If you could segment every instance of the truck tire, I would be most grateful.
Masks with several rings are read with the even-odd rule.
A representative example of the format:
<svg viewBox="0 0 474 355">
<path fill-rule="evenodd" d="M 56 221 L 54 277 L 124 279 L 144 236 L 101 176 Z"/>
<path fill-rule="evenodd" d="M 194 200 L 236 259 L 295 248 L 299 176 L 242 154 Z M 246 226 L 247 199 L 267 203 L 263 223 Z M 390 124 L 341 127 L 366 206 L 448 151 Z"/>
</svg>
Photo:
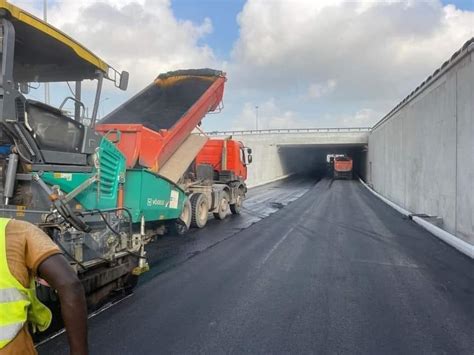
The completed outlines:
<svg viewBox="0 0 474 355">
<path fill-rule="evenodd" d="M 229 202 L 228 204 L 229 198 L 227 194 L 228 193 L 224 193 L 220 202 L 219 201 L 218 211 L 213 213 L 215 219 L 220 220 L 226 219 L 224 218 L 226 217 L 229 207 Z"/>
<path fill-rule="evenodd" d="M 242 189 L 239 189 L 238 194 L 236 198 L 236 202 L 235 203 L 230 205 L 230 209 L 232 213 L 233 214 L 235 215 L 240 214 L 243 203 L 245 197 L 243 192 Z"/>
<path fill-rule="evenodd" d="M 180 217 L 176 220 L 170 222 L 168 226 L 169 232 L 176 235 L 183 235 L 189 230 L 191 222 L 191 217 L 192 211 L 191 204 L 189 199 L 188 198 L 184 204 L 183 209 L 183 210 Z"/>
<path fill-rule="evenodd" d="M 131 274 L 129 274 L 126 279 L 124 285 L 124 293 L 127 295 L 131 294 L 138 283 L 139 277 L 139 276 Z"/>
<path fill-rule="evenodd" d="M 191 226 L 197 228 L 202 228 L 206 225 L 208 218 L 209 207 L 209 203 L 207 198 L 204 194 L 200 193 L 196 193 L 191 196 L 190 200 L 192 209 L 192 215 Z"/>
</svg>

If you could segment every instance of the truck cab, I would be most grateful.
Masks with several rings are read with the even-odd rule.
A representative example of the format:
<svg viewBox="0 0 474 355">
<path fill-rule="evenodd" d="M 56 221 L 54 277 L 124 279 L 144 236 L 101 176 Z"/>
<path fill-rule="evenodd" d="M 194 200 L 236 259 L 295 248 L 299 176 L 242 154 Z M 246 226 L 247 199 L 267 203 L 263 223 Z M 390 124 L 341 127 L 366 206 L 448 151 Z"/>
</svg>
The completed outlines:
<svg viewBox="0 0 474 355">
<path fill-rule="evenodd" d="M 245 181 L 247 178 L 247 165 L 252 162 L 251 148 L 245 147 L 242 142 L 231 139 L 209 139 L 197 156 L 195 161 L 197 166 L 205 164 L 212 166 L 214 173 L 214 181 L 221 181 L 225 179 L 230 180 L 236 180 Z"/>
<path fill-rule="evenodd" d="M 235 215 L 240 214 L 247 191 L 246 181 L 247 177 L 247 167 L 252 161 L 252 150 L 240 142 L 229 137 L 224 139 L 212 139 L 208 140 L 197 155 L 188 178 L 187 191 L 190 196 L 192 223 L 193 227 L 202 228 L 206 225 L 208 218 L 208 213 L 211 212 L 217 220 L 223 220 L 227 216 L 229 211 Z"/>
</svg>

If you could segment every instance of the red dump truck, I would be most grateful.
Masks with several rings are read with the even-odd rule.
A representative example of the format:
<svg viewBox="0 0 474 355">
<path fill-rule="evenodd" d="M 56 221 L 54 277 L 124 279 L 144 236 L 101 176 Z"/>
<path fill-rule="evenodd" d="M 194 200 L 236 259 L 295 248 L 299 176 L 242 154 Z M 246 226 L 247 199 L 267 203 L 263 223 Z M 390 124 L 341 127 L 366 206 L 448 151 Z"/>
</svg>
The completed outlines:
<svg viewBox="0 0 474 355">
<path fill-rule="evenodd" d="M 202 227 L 206 224 L 208 212 L 213 212 L 216 218 L 223 219 L 230 208 L 235 213 L 239 211 L 245 192 L 246 165 L 251 159 L 241 143 L 230 140 L 222 140 L 222 144 L 211 141 L 204 134 L 195 131 L 206 114 L 218 108 L 222 100 L 226 78 L 223 72 L 210 69 L 192 69 L 175 71 L 159 75 L 154 82 L 108 115 L 96 126 L 96 130 L 110 139 L 126 157 L 127 168 L 132 169 L 136 167 L 146 168 L 150 171 L 180 186 L 189 198 L 182 211 L 180 219 L 169 228 L 180 234 L 184 233 L 191 226 Z M 209 155 L 214 157 L 207 161 Z"/>
<path fill-rule="evenodd" d="M 353 177 L 353 159 L 347 156 L 337 156 L 334 158 L 333 167 L 333 178 L 336 179 L 352 179 Z"/>
</svg>

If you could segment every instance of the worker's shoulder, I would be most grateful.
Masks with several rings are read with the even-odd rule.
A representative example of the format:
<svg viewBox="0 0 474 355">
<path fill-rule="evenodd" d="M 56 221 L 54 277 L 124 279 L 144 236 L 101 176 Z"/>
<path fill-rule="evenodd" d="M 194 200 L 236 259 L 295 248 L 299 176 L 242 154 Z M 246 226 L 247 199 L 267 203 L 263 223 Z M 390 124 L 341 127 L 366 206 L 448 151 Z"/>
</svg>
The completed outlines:
<svg viewBox="0 0 474 355">
<path fill-rule="evenodd" d="M 52 242 L 50 238 L 46 234 L 46 233 L 39 228 L 33 224 L 29 222 L 21 220 L 11 219 L 6 226 L 6 230 L 7 238 L 13 236 L 16 238 L 28 239 L 32 237 L 37 238 L 44 239 Z"/>
<path fill-rule="evenodd" d="M 7 241 L 7 250 L 10 250 L 10 253 L 19 253 L 26 263 L 26 267 L 35 273 L 38 265 L 48 257 L 54 254 L 60 253 L 60 249 L 46 233 L 32 223 L 20 220 L 11 219 L 7 225 L 6 231 Z"/>
<path fill-rule="evenodd" d="M 19 232 L 19 231 L 23 232 L 32 231 L 41 233 L 45 233 L 43 231 L 33 224 L 27 221 L 14 219 L 10 219 L 7 225 L 7 229 L 8 229 L 15 232 Z"/>
</svg>

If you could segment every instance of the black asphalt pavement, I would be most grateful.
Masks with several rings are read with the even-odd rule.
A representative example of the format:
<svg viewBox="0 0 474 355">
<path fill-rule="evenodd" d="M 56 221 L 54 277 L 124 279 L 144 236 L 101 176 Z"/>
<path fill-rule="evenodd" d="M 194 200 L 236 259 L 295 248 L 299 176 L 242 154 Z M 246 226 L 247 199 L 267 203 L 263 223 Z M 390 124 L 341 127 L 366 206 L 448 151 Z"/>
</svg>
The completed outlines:
<svg viewBox="0 0 474 355">
<path fill-rule="evenodd" d="M 306 176 L 292 176 L 292 177 L 261 186 L 252 188 L 247 192 L 245 203 L 240 215 L 236 216 L 230 215 L 222 221 L 215 220 L 210 213 L 208 223 L 204 229 L 191 229 L 185 236 L 167 235 L 158 238 L 147 246 L 147 256 L 152 269 L 141 277 L 140 284 L 145 283 L 159 274 L 166 271 L 211 248 L 276 212 L 304 195 L 317 182 L 314 178 Z"/>
<path fill-rule="evenodd" d="M 474 354 L 474 262 L 437 239 L 381 202 L 356 181 L 321 180 L 295 201 L 286 205 L 276 203 L 274 213 L 252 212 L 250 203 L 248 213 L 220 224 L 211 223 L 209 227 L 190 236 L 188 241 L 165 257 L 163 266 L 158 259 L 149 278 L 139 286 L 133 296 L 95 317 L 89 323 L 90 348 L 92 354 L 181 354 L 194 353 L 211 354 L 230 353 L 407 354 Z M 67 341 L 63 335 L 39 347 L 40 354 L 67 354 Z M 280 195 L 276 192 L 265 202 L 260 201 L 261 206 L 275 203 L 271 197 Z M 186 249 L 186 245 L 194 245 L 195 254 Z"/>
</svg>

